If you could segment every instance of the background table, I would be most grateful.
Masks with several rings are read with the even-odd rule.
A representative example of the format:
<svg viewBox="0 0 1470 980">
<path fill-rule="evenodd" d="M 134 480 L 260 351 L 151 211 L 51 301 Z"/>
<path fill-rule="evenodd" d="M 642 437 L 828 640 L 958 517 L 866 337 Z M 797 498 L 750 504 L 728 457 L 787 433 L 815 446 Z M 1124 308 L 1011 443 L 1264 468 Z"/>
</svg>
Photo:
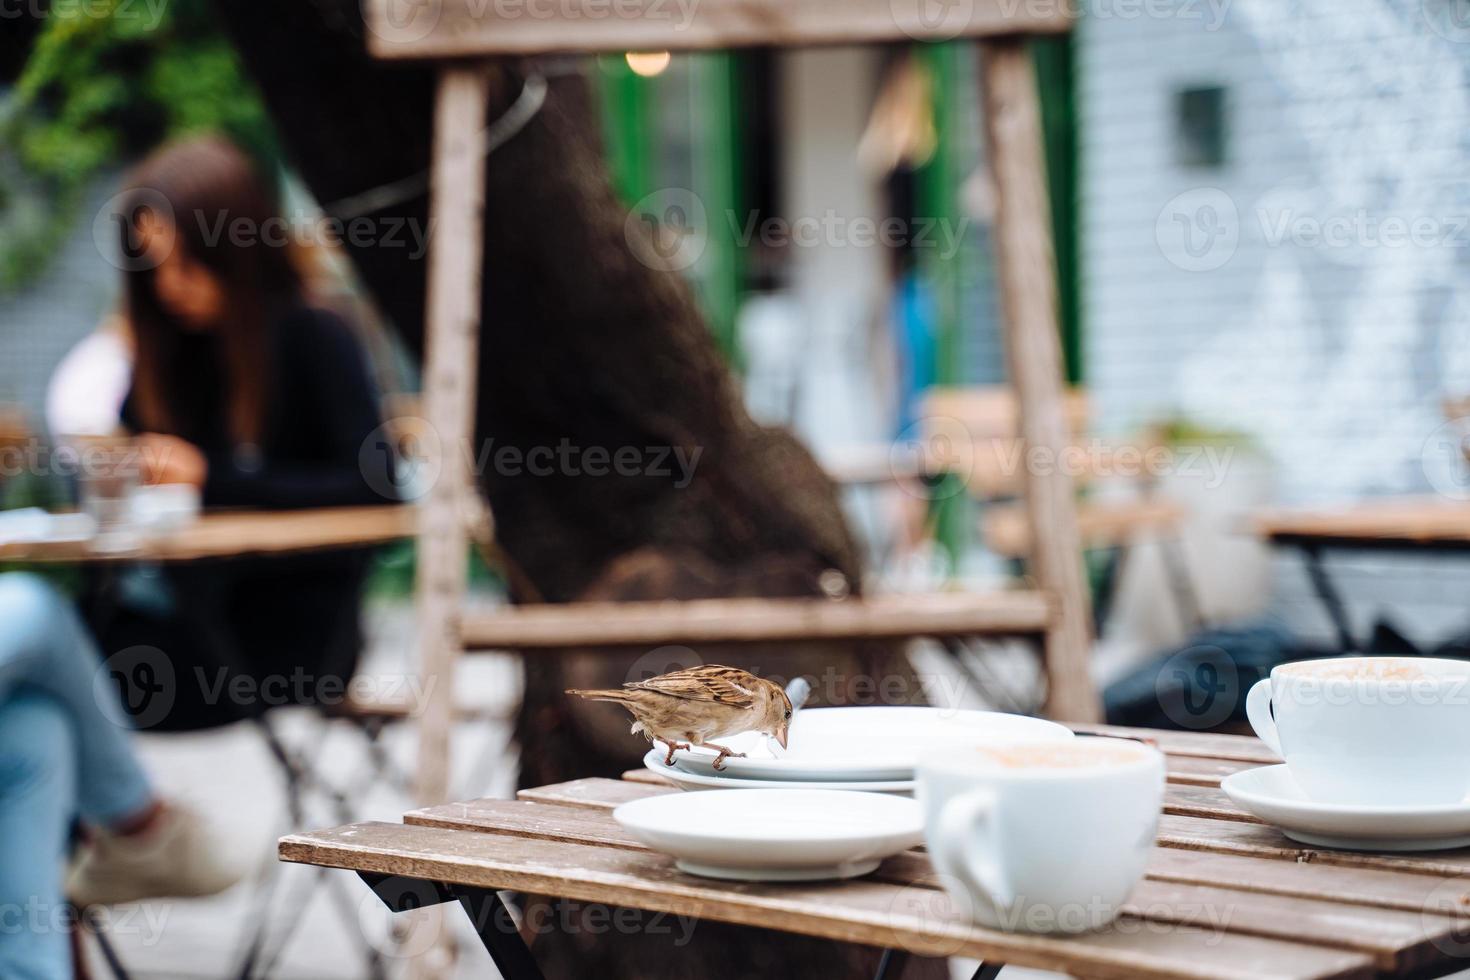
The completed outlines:
<svg viewBox="0 0 1470 980">
<path fill-rule="evenodd" d="M 371 547 L 411 538 L 417 533 L 418 509 L 410 504 L 285 510 L 237 510 L 205 512 L 198 520 L 174 531 L 142 537 L 136 550 L 97 552 L 88 540 L 0 543 L 0 563 L 71 563 L 99 566 L 82 601 L 97 617 L 112 605 L 119 575 L 128 563 L 147 562 L 177 563 L 255 557 L 276 557 L 322 550 Z M 322 777 L 318 756 L 322 740 L 292 746 L 263 714 L 254 722 L 282 776 L 291 815 L 303 813 L 307 793 L 323 793 L 342 819 L 350 819 L 350 809 L 362 791 Z M 406 705 L 350 698 L 333 709 L 330 717 L 350 722 L 361 737 L 372 767 L 368 779 L 387 777 L 388 759 L 376 746 L 385 725 L 411 717 Z M 269 945 L 270 907 L 288 901 L 275 893 L 273 881 L 259 889 L 239 958 L 239 974 L 248 975 L 261 963 L 268 964 L 289 939 L 290 931 Z M 104 929 L 94 932 L 108 960 L 117 958 Z M 309 890 L 296 896 L 300 909 L 310 897 Z M 369 962 L 378 963 L 375 952 Z"/>
<path fill-rule="evenodd" d="M 1345 603 L 1325 567 L 1324 558 L 1328 551 L 1384 551 L 1407 554 L 1433 552 L 1470 552 L 1470 504 L 1450 501 L 1442 497 L 1391 497 L 1334 507 L 1263 510 L 1254 516 L 1255 531 L 1274 546 L 1296 548 L 1302 555 L 1313 587 L 1331 621 L 1344 651 L 1357 651 L 1361 647 L 1352 630 Z"/>
<path fill-rule="evenodd" d="M 249 510 L 208 512 L 192 523 L 175 531 L 145 536 L 137 549 L 117 552 L 98 552 L 85 540 L 0 543 L 0 561 L 91 563 L 177 562 L 234 557 L 276 555 L 315 550 L 373 546 L 413 537 L 417 533 L 418 509 L 405 505 L 374 506 L 283 510 Z"/>
<path fill-rule="evenodd" d="M 279 855 L 287 861 L 354 870 L 391 906 L 401 909 L 428 901 L 458 901 L 468 910 L 506 977 L 540 976 L 495 892 L 502 889 L 688 916 L 878 946 L 898 951 L 884 961 L 889 980 L 906 954 L 971 956 L 988 962 L 988 976 L 1002 963 L 1057 970 L 1087 977 L 1272 978 L 1435 976 L 1470 966 L 1466 916 L 1470 898 L 1470 850 L 1400 855 L 1332 851 L 1299 845 L 1235 807 L 1218 787 L 1223 775 L 1277 760 L 1254 738 L 1079 726 L 1078 731 L 1153 739 L 1166 754 L 1169 779 L 1156 845 L 1146 874 L 1117 923 L 1096 933 L 1071 938 L 1011 934 L 969 925 L 939 888 L 922 850 L 891 858 L 870 876 L 843 882 L 759 884 L 714 881 L 680 873 L 669 857 L 647 850 L 613 821 L 610 810 L 623 801 L 675 791 L 656 773 L 638 769 L 620 780 L 585 779 L 522 791 L 517 801 L 479 800 L 412 811 L 401 824 L 364 823 L 282 838 Z"/>
</svg>

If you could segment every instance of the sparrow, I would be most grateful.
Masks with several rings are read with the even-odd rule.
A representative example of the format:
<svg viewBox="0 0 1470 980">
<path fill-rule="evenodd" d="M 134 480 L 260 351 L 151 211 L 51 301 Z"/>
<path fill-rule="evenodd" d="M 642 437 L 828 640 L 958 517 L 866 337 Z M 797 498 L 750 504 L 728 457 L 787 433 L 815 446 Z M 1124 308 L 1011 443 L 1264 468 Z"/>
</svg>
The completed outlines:
<svg viewBox="0 0 1470 980">
<path fill-rule="evenodd" d="M 631 733 L 643 733 L 650 741 L 661 741 L 668 747 L 664 764 L 672 766 L 674 752 L 697 744 L 719 750 L 712 767 L 721 771 L 726 758 L 746 755 L 708 740 L 754 730 L 775 738 L 784 749 L 787 745 L 788 729 L 793 712 L 792 703 L 781 686 L 740 669 L 719 665 L 704 665 L 625 684 L 620 690 L 568 690 L 564 693 L 590 700 L 615 702 L 626 708 L 634 718 Z"/>
</svg>

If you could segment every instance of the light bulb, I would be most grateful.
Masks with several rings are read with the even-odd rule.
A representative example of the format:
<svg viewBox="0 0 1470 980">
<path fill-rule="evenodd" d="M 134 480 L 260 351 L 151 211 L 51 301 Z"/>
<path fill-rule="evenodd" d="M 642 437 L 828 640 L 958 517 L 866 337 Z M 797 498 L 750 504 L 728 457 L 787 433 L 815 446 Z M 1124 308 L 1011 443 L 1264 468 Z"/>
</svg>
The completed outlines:
<svg viewBox="0 0 1470 980">
<path fill-rule="evenodd" d="M 671 61 L 671 54 L 666 50 L 656 52 L 629 52 L 624 56 L 629 67 L 635 74 L 645 77 L 653 77 L 659 75 L 667 68 Z"/>
</svg>

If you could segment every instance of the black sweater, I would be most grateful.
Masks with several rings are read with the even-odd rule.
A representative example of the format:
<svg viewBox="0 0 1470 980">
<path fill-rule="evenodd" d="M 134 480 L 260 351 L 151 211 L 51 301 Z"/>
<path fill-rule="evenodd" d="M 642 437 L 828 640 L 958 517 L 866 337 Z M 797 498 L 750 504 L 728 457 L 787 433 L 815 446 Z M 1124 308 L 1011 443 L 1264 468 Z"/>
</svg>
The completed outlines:
<svg viewBox="0 0 1470 980">
<path fill-rule="evenodd" d="M 225 378 L 215 338 L 206 334 L 185 337 L 191 369 L 178 402 L 193 409 L 180 420 L 181 435 L 204 451 L 210 465 L 202 496 L 205 506 L 300 508 L 393 502 L 393 458 L 377 431 L 380 424 L 378 400 L 362 352 L 350 328 L 332 313 L 300 306 L 282 317 L 271 329 L 264 444 L 260 452 L 239 451 L 228 434 L 224 396 Z M 141 429 L 130 394 L 123 408 L 123 424 L 136 432 Z"/>
</svg>

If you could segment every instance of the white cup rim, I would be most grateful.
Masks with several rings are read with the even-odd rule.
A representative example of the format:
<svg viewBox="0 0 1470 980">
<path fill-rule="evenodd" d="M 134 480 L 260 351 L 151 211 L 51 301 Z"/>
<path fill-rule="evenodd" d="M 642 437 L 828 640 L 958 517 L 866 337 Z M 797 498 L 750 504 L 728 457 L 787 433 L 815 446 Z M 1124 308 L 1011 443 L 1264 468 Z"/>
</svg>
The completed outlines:
<svg viewBox="0 0 1470 980">
<path fill-rule="evenodd" d="M 1316 658 L 1275 665 L 1269 674 L 1273 685 L 1278 682 L 1289 683 L 1399 685 L 1420 684 L 1450 681 L 1463 681 L 1470 677 L 1470 661 L 1451 658 L 1411 656 L 1365 656 Z M 1422 672 L 1412 677 L 1382 677 L 1362 676 L 1358 677 L 1313 673 L 1311 669 L 1320 665 L 1343 666 L 1366 662 L 1424 668 Z"/>
<path fill-rule="evenodd" d="M 918 768 L 921 778 L 926 772 L 966 775 L 982 775 L 1018 781 L 1063 781 L 1072 782 L 1106 778 L 1164 766 L 1163 753 L 1155 747 L 1139 740 L 1105 736 L 1081 736 L 1064 742 L 1008 741 L 975 746 L 961 755 L 921 762 Z M 1093 751 L 1094 747 L 1134 753 L 1134 758 L 1114 762 L 1107 761 L 1095 766 L 1008 766 L 987 759 L 984 753 L 988 750 L 1011 749 L 1039 749 Z"/>
</svg>

